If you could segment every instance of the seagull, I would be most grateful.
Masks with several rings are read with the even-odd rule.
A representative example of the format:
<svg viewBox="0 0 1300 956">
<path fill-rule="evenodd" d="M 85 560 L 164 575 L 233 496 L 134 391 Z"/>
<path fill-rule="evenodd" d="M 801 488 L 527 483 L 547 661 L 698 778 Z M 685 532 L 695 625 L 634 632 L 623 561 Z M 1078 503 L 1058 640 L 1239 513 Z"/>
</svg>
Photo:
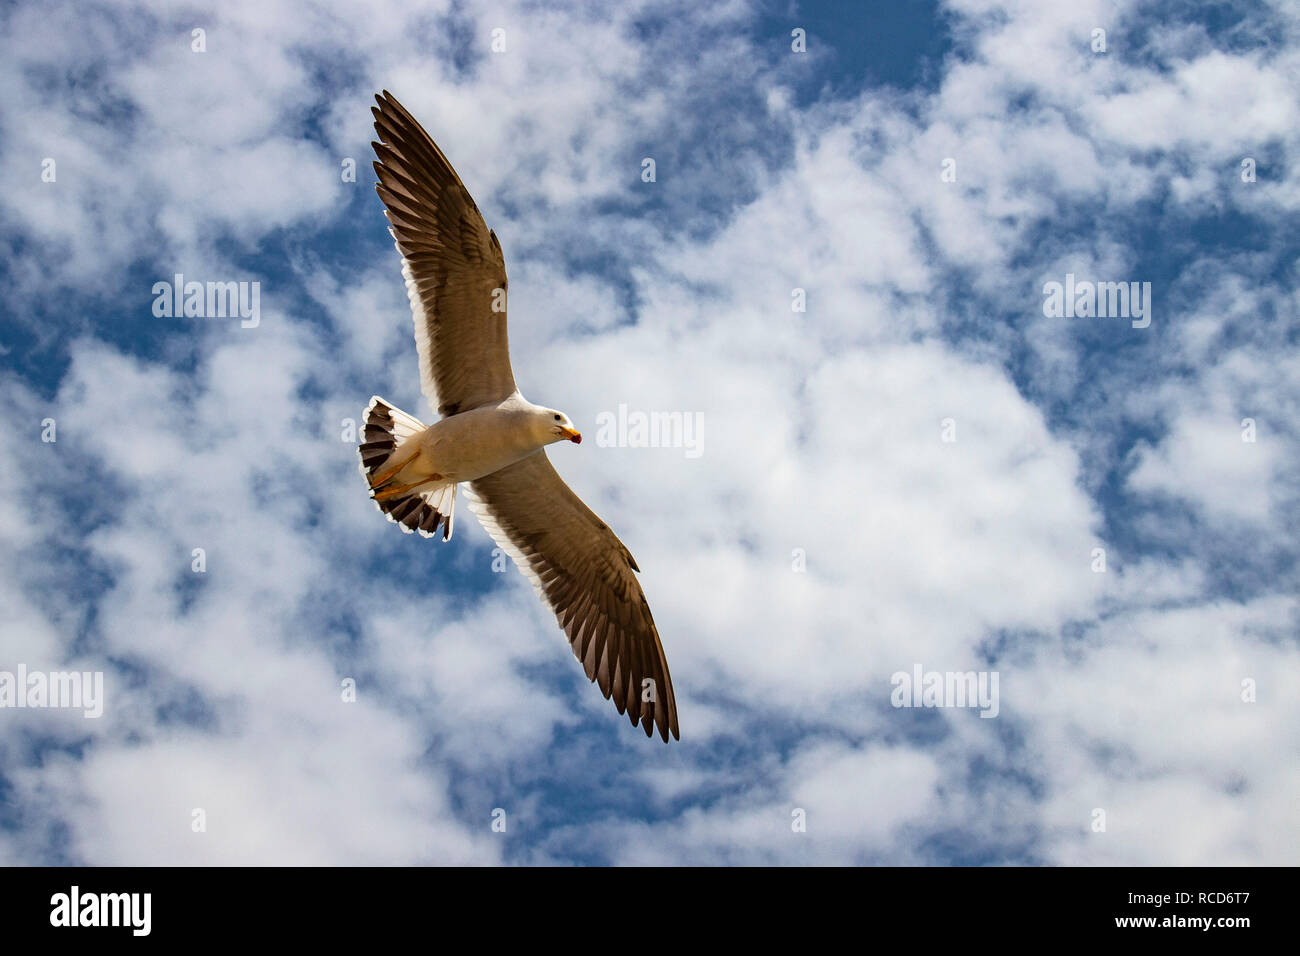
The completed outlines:
<svg viewBox="0 0 1300 956">
<path fill-rule="evenodd" d="M 377 395 L 369 401 L 359 446 L 360 468 L 377 508 L 405 532 L 451 540 L 456 494 L 463 483 L 468 507 L 498 546 L 509 555 L 557 620 L 590 681 L 650 738 L 656 727 L 662 739 L 680 739 L 674 693 L 664 650 L 647 601 L 635 575 L 640 567 L 618 537 L 564 482 L 545 453 L 546 445 L 582 440 L 567 414 L 526 400 L 515 382 L 508 349 L 506 307 L 507 276 L 501 245 L 445 155 L 411 114 L 385 89 L 374 107 L 377 187 L 397 250 L 413 315 L 422 391 L 439 420 L 429 426 Z"/>
</svg>

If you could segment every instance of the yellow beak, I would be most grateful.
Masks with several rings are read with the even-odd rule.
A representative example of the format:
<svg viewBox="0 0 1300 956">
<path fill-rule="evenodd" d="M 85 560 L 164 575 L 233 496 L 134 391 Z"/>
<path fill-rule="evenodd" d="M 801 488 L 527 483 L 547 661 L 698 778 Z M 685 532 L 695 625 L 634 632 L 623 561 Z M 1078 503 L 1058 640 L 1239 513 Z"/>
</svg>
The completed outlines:
<svg viewBox="0 0 1300 956">
<path fill-rule="evenodd" d="M 582 437 L 578 431 L 564 427 L 560 427 L 560 432 L 564 438 L 565 438 L 576 444 L 581 443 Z"/>
</svg>

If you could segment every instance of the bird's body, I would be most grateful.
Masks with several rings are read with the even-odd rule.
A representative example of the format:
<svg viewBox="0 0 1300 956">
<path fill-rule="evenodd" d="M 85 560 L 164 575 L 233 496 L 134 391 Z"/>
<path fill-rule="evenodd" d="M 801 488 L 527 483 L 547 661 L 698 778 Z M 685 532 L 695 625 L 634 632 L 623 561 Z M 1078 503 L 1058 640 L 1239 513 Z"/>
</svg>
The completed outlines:
<svg viewBox="0 0 1300 956">
<path fill-rule="evenodd" d="M 514 393 L 503 401 L 469 410 L 444 418 L 396 446 L 392 458 L 404 460 L 407 455 L 416 455 L 395 474 L 395 483 L 413 485 L 428 481 L 470 482 L 500 470 L 539 450 L 553 440 L 549 434 L 540 434 L 536 422 L 538 411 L 549 417 L 550 412 Z"/>
<path fill-rule="evenodd" d="M 662 739 L 679 736 L 675 700 L 664 651 L 635 571 L 639 570 L 629 550 L 557 475 L 544 447 L 559 441 L 580 442 L 581 437 L 565 413 L 528 402 L 516 386 L 509 358 L 504 304 L 507 281 L 501 247 L 446 157 L 409 113 L 386 91 L 375 109 L 378 190 L 399 252 L 413 315 L 423 391 L 440 419 L 430 426 L 376 396 L 366 410 L 359 452 L 362 472 L 381 511 L 405 531 L 450 539 L 457 492 L 464 485 L 471 509 L 500 548 L 509 554 L 560 623 L 587 675 L 649 736 L 657 726 Z"/>
</svg>

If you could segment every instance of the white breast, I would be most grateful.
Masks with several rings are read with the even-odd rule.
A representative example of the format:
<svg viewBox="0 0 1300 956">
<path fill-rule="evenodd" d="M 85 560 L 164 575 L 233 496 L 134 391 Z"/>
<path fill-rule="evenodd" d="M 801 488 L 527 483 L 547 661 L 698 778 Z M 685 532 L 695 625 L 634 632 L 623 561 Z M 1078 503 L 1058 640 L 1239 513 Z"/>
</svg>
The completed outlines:
<svg viewBox="0 0 1300 956">
<path fill-rule="evenodd" d="M 525 421 L 516 409 L 504 404 L 473 410 L 446 418 L 429 427 L 420 438 L 426 460 L 441 474 L 453 481 L 471 481 L 499 470 L 537 451 L 541 446 L 529 434 Z"/>
</svg>

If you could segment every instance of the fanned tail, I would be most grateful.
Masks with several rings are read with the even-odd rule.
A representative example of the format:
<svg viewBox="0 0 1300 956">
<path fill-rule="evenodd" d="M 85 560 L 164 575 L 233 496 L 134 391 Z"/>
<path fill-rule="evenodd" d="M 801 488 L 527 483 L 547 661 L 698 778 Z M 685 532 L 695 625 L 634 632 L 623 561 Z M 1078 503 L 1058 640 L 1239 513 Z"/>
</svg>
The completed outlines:
<svg viewBox="0 0 1300 956">
<path fill-rule="evenodd" d="M 371 497 L 379 510 L 406 533 L 416 532 L 425 537 L 434 537 L 440 524 L 443 528 L 442 539 L 449 540 L 452 536 L 455 501 L 458 485 L 454 482 L 428 482 L 406 494 L 384 495 L 384 491 L 394 483 L 395 475 L 376 485 L 376 477 L 381 475 L 390 462 L 399 460 L 407 443 L 426 429 L 423 423 L 379 397 L 373 396 L 364 414 L 361 441 L 358 448 L 361 472 L 371 490 Z"/>
</svg>

